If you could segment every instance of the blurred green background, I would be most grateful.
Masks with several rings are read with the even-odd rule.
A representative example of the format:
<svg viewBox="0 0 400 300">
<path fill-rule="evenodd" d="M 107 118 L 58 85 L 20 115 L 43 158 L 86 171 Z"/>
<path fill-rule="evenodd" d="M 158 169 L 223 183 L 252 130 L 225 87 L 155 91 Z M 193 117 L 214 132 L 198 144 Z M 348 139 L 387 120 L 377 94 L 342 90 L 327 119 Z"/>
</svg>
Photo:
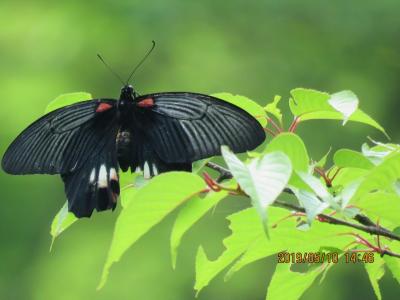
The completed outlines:
<svg viewBox="0 0 400 300">
<path fill-rule="evenodd" d="M 270 1 L 186 1 L 182 0 L 162 1 L 6 1 L 0 1 L 0 149 L 2 153 L 19 132 L 42 114 L 47 103 L 63 92 L 88 91 L 96 97 L 118 97 L 120 85 L 95 57 L 99 51 L 124 78 L 152 43 L 152 39 L 157 41 L 156 51 L 136 75 L 132 83 L 140 93 L 163 91 L 193 91 L 205 93 L 228 92 L 245 95 L 265 105 L 276 94 L 283 95 L 286 108 L 289 90 L 296 87 L 306 87 L 332 92 L 350 88 L 359 96 L 362 108 L 384 126 L 395 143 L 399 141 L 398 120 L 400 60 L 400 2 L 396 0 L 366 1 L 298 1 L 292 0 Z M 169 250 L 169 234 L 173 220 L 173 214 L 139 241 L 112 269 L 108 283 L 102 291 L 95 291 L 107 253 L 117 212 L 97 214 L 74 225 L 57 240 L 52 252 L 48 251 L 50 243 L 49 228 L 52 218 L 65 201 L 61 179 L 56 176 L 10 176 L 1 171 L 0 248 L 0 299 L 193 299 L 195 249 L 202 244 L 210 258 L 215 258 L 223 249 L 221 239 L 229 234 L 225 215 L 249 204 L 237 199 L 226 201 L 193 228 L 183 241 L 176 271 L 171 268 Z M 384 137 L 372 128 L 350 123 L 344 128 L 334 121 L 314 121 L 300 126 L 299 132 L 309 145 L 311 157 L 318 160 L 333 144 L 333 150 L 343 146 L 358 150 L 368 135 L 384 142 Z M 263 299 L 275 264 L 273 258 L 250 265 L 225 284 L 221 275 L 200 294 L 199 299 Z M 362 265 L 337 265 L 323 284 L 313 286 L 302 299 L 374 299 L 373 293 Z M 381 282 L 384 299 L 395 299 L 399 290 L 391 276 L 387 274 Z"/>
</svg>

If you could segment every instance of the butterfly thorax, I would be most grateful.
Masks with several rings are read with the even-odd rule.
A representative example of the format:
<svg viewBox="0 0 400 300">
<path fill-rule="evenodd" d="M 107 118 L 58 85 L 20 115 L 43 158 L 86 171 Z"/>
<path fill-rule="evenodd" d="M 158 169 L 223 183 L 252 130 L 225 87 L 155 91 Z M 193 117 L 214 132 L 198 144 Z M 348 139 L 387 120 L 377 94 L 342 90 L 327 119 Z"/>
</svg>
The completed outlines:
<svg viewBox="0 0 400 300">
<path fill-rule="evenodd" d="M 124 109 L 127 105 L 129 105 L 133 104 L 134 100 L 137 96 L 137 93 L 136 93 L 131 85 L 126 85 L 121 89 L 121 93 L 118 102 L 118 106 L 120 109 Z"/>
<path fill-rule="evenodd" d="M 134 114 L 132 113 L 135 102 L 135 98 L 138 96 L 131 85 L 126 85 L 121 89 L 121 93 L 117 104 L 118 110 L 118 114 L 120 122 L 120 127 L 116 139 L 117 153 L 119 164 L 123 171 L 126 171 L 129 166 L 129 160 L 131 155 L 132 149 L 132 130 L 134 122 Z"/>
</svg>

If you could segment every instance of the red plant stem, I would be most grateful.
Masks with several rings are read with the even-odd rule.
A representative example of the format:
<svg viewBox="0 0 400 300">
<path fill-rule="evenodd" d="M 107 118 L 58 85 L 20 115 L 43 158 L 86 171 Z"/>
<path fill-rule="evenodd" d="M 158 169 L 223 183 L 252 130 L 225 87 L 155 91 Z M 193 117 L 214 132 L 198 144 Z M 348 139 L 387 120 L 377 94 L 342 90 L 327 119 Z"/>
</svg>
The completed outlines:
<svg viewBox="0 0 400 300">
<path fill-rule="evenodd" d="M 276 123 L 273 119 L 268 117 L 267 119 L 277 131 L 278 133 L 282 132 L 282 128 L 276 124 Z"/>
<path fill-rule="evenodd" d="M 268 132 L 271 136 L 275 137 L 277 134 L 270 129 L 265 127 L 264 129 L 263 127 L 264 131 Z"/>
<path fill-rule="evenodd" d="M 361 235 L 355 233 L 349 232 L 351 233 L 347 233 L 339 234 L 340 235 L 347 235 L 354 236 L 356 239 L 356 243 L 364 245 L 368 247 L 369 247 L 370 250 L 368 251 L 374 251 L 380 253 L 384 250 L 371 244 L 368 240 L 364 239 Z"/>
<path fill-rule="evenodd" d="M 331 178 L 330 180 L 322 169 L 316 167 L 315 169 L 314 167 L 315 172 L 316 172 L 324 179 L 326 186 L 331 187 L 332 185 L 332 183 Z"/>
<path fill-rule="evenodd" d="M 331 184 L 333 181 L 339 173 L 340 172 L 342 168 L 338 168 L 335 173 L 330 179 Z"/>
<path fill-rule="evenodd" d="M 352 241 L 352 242 L 348 244 L 344 247 L 343 248 L 342 250 L 344 251 L 348 251 L 348 247 L 349 248 L 353 245 L 357 244 L 357 242 L 356 241 Z"/>
<path fill-rule="evenodd" d="M 204 179 L 208 187 L 212 190 L 216 192 L 219 192 L 221 189 L 215 182 L 208 173 L 205 172 L 203 173 Z"/>
<path fill-rule="evenodd" d="M 300 117 L 296 116 L 298 117 L 295 117 L 293 121 L 288 130 L 290 132 L 295 132 L 295 129 L 296 131 L 298 125 L 300 122 Z"/>
<path fill-rule="evenodd" d="M 215 192 L 219 192 L 222 190 L 227 191 L 232 195 L 237 195 L 242 193 L 239 186 L 236 188 L 231 188 L 221 185 L 217 182 L 206 172 L 203 173 L 204 179 L 208 187 Z"/>
<path fill-rule="evenodd" d="M 270 227 L 275 228 L 279 225 L 278 224 L 292 217 L 296 217 L 299 216 L 301 217 L 306 215 L 305 213 L 299 212 L 294 212 L 280 219 L 273 224 L 271 225 L 273 226 Z"/>
<path fill-rule="evenodd" d="M 370 250 L 372 249 L 368 249 L 368 248 L 366 249 L 351 249 L 347 251 L 358 253 L 359 252 L 375 252 Z"/>
<path fill-rule="evenodd" d="M 322 171 L 324 170 L 322 170 L 317 167 L 313 169 L 315 170 L 314 171 L 318 173 L 321 177 L 325 177 L 325 173 Z"/>
</svg>

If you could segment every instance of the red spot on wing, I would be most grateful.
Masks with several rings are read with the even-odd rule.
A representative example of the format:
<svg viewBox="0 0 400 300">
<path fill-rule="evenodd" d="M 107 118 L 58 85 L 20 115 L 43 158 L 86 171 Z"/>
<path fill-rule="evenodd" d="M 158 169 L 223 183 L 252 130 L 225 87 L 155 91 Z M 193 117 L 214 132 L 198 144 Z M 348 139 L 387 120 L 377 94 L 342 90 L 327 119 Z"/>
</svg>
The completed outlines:
<svg viewBox="0 0 400 300">
<path fill-rule="evenodd" d="M 146 99 L 139 101 L 137 104 L 138 107 L 146 108 L 153 107 L 154 105 L 154 99 L 152 98 L 146 98 Z"/>
<path fill-rule="evenodd" d="M 102 102 L 102 103 L 99 104 L 96 110 L 97 113 L 103 112 L 112 108 L 113 106 L 110 104 Z"/>
</svg>

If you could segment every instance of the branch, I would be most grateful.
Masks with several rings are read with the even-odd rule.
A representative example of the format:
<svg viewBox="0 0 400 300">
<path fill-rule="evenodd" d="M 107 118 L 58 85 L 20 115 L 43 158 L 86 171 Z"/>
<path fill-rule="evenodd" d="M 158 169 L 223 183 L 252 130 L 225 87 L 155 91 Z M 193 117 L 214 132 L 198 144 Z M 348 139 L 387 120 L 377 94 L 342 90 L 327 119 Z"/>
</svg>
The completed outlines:
<svg viewBox="0 0 400 300">
<path fill-rule="evenodd" d="M 317 217 L 321 219 L 325 222 L 330 224 L 339 225 L 345 226 L 357 229 L 373 235 L 384 236 L 395 240 L 400 241 L 400 237 L 396 235 L 390 231 L 384 228 L 379 226 L 379 227 L 372 223 L 372 225 L 362 225 L 349 222 L 339 219 L 333 217 L 325 214 L 319 214 Z M 273 203 L 277 206 L 290 209 L 299 212 L 305 213 L 305 208 L 279 200 L 277 200 Z M 368 219 L 371 222 L 368 218 L 362 215 L 358 215 L 353 219 L 357 220 L 357 216 Z"/>
<path fill-rule="evenodd" d="M 400 241 L 400 237 L 384 227 L 378 226 L 371 220 L 366 216 L 362 214 L 357 214 L 353 219 L 361 224 L 358 224 L 349 222 L 339 219 L 333 217 L 325 214 L 319 214 L 317 217 L 326 222 L 330 224 L 346 226 L 371 234 L 371 235 L 384 236 L 394 240 Z M 205 165 L 210 168 L 220 173 L 220 175 L 217 180 L 218 183 L 226 179 L 229 179 L 233 177 L 231 172 L 227 169 L 217 164 L 209 162 Z M 282 201 L 277 200 L 273 203 L 277 206 L 283 207 L 289 209 L 299 212 L 305 212 L 304 208 L 299 206 Z M 284 192 L 290 194 L 294 193 L 289 189 L 285 189 Z M 391 255 L 390 251 L 386 251 L 384 254 L 395 256 L 397 255 Z"/>
<path fill-rule="evenodd" d="M 383 249 L 380 254 L 382 258 L 385 255 L 392 256 L 398 258 L 400 258 L 400 254 L 395 253 L 386 249 Z"/>
<path fill-rule="evenodd" d="M 220 174 L 216 181 L 218 183 L 223 182 L 221 181 L 227 180 L 233 178 L 233 176 L 231 172 L 227 169 L 215 163 L 211 162 L 208 162 L 207 161 L 206 166 L 216 171 Z"/>
</svg>

